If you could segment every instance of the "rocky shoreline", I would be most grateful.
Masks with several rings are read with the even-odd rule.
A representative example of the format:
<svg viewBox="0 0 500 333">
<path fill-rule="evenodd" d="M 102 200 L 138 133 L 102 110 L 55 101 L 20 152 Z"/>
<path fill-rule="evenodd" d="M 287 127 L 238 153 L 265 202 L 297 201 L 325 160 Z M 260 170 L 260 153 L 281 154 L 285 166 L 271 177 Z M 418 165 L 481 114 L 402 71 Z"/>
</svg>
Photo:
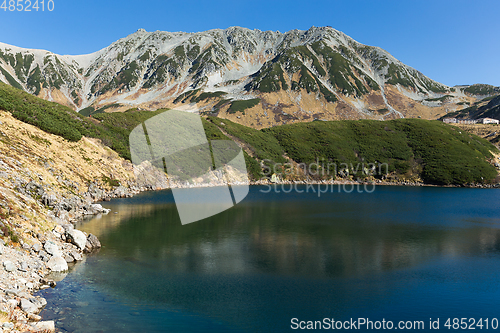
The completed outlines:
<svg viewBox="0 0 500 333">
<path fill-rule="evenodd" d="M 0 332 L 56 332 L 54 321 L 41 321 L 39 314 L 46 304 L 45 298 L 32 296 L 36 291 L 56 286 L 56 282 L 48 277 L 50 272 L 64 272 L 68 270 L 68 264 L 82 260 L 83 256 L 99 249 L 102 245 L 94 234 L 87 234 L 74 228 L 73 223 L 79 221 L 85 216 L 110 213 L 95 201 L 104 201 L 119 197 L 130 197 L 143 191 L 155 189 L 151 187 L 141 187 L 133 185 L 129 187 L 119 186 L 109 191 L 104 189 L 96 183 L 90 183 L 88 192 L 81 196 L 74 196 L 67 198 L 58 198 L 45 192 L 42 186 L 32 181 L 19 186 L 17 190 L 25 195 L 35 196 L 46 206 L 51 208 L 50 215 L 55 222 L 55 227 L 44 233 L 37 233 L 33 235 L 35 240 L 28 244 L 21 241 L 17 246 L 7 246 L 4 241 L 0 239 L 0 259 L 1 263 L 0 288 L 0 317 L 4 322 L 0 322 Z M 324 181 L 287 181 L 279 180 L 273 183 L 268 180 L 259 180 L 251 183 L 251 185 L 387 185 L 414 186 L 433 186 L 417 182 L 400 182 L 336 180 Z M 500 188 L 500 184 L 479 186 L 467 185 L 467 187 L 479 187 Z"/>
<path fill-rule="evenodd" d="M 46 288 L 55 287 L 57 282 L 50 278 L 50 273 L 67 272 L 69 264 L 83 260 L 84 256 L 100 248 L 101 244 L 95 235 L 85 233 L 74 228 L 74 223 L 80 221 L 83 217 L 110 213 L 97 202 L 120 197 L 130 197 L 143 191 L 167 188 L 167 182 L 165 178 L 160 177 L 161 181 L 151 185 L 130 182 L 123 186 L 107 187 L 98 181 L 89 183 L 87 192 L 80 194 L 69 195 L 51 191 L 47 191 L 47 187 L 33 180 L 25 181 L 17 178 L 14 182 L 16 192 L 48 209 L 47 217 L 53 221 L 54 227 L 44 232 L 36 232 L 26 229 L 31 238 L 30 243 L 22 241 L 7 244 L 0 238 L 0 310 L 0 332 L 56 332 L 55 321 L 41 321 L 39 314 L 47 303 L 42 297 L 34 297 L 33 293 Z M 433 186 L 417 181 L 381 180 L 359 181 L 347 179 L 335 180 L 278 180 L 271 182 L 268 178 L 251 182 L 251 185 L 318 185 L 323 186 L 336 185 L 352 187 L 362 185 L 370 186 L 383 185 L 416 186 Z M 500 184 L 484 185 L 467 184 L 463 187 L 500 188 Z M 194 187 L 188 185 L 174 184 L 178 187 Z M 77 186 L 68 182 L 67 187 Z"/>
<path fill-rule="evenodd" d="M 129 197 L 142 191 L 166 188 L 168 183 L 165 175 L 149 165 L 134 166 L 98 140 L 84 137 L 77 142 L 71 142 L 13 118 L 9 112 L 0 111 L 0 332 L 55 332 L 54 322 L 42 322 L 39 314 L 47 302 L 42 298 L 32 296 L 40 289 L 55 286 L 56 282 L 48 274 L 64 275 L 69 266 L 84 259 L 85 255 L 101 247 L 97 238 L 74 229 L 74 224 L 84 217 L 109 212 L 96 202 L 118 197 Z M 145 176 L 143 182 L 136 178 L 136 170 Z"/>
<path fill-rule="evenodd" d="M 50 278 L 50 274 L 68 271 L 68 265 L 83 260 L 84 256 L 97 250 L 102 246 L 94 234 L 87 234 L 74 228 L 74 224 L 86 216 L 102 214 L 108 214 L 109 210 L 103 207 L 95 201 L 106 201 L 112 198 L 129 197 L 143 191 L 154 189 L 150 186 L 141 186 L 133 185 L 129 187 L 119 186 L 111 190 L 104 189 L 96 183 L 91 183 L 85 195 L 76 195 L 65 198 L 46 193 L 43 186 L 32 181 L 19 184 L 17 191 L 23 195 L 38 199 L 40 203 L 50 208 L 49 216 L 56 223 L 53 228 L 43 233 L 35 233 L 31 230 L 26 230 L 32 237 L 30 243 L 24 242 L 6 244 L 0 237 L 0 332 L 56 332 L 54 321 L 41 321 L 39 314 L 47 303 L 45 299 L 39 296 L 33 296 L 37 291 L 56 286 L 57 282 Z"/>
<path fill-rule="evenodd" d="M 438 187 L 446 187 L 469 188 L 500 188 L 500 183 L 492 184 L 472 184 L 450 185 L 440 185 L 430 184 L 419 181 L 413 181 L 409 180 L 403 181 L 399 180 L 389 181 L 377 180 L 373 181 L 361 180 L 351 180 L 344 179 L 340 180 L 297 180 L 293 181 L 289 180 L 277 180 L 275 183 L 268 180 L 262 180 L 250 182 L 250 185 L 321 185 L 357 185 L 380 186 L 415 186 Z"/>
</svg>

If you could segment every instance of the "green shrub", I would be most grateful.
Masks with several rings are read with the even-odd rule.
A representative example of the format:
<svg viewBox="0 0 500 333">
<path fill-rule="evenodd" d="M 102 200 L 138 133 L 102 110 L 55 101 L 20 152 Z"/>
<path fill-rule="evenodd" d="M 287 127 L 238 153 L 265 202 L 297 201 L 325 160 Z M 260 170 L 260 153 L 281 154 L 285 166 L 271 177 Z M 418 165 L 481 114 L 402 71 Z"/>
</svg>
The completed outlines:
<svg viewBox="0 0 500 333">
<path fill-rule="evenodd" d="M 243 114 L 246 109 L 252 108 L 260 103 L 260 99 L 256 98 L 256 99 L 243 100 L 233 101 L 227 111 L 229 113 L 243 112 Z"/>
</svg>

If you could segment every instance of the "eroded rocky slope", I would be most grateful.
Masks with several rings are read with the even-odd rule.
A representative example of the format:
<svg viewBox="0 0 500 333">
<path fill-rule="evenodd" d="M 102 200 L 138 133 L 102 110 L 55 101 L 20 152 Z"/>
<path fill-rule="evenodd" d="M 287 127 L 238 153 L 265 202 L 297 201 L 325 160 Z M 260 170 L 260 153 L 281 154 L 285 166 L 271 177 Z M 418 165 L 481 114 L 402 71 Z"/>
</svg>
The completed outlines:
<svg viewBox="0 0 500 333">
<path fill-rule="evenodd" d="M 8 112 L 0 111 L 0 326 L 6 333 L 12 330 L 25 332 L 54 331 L 54 322 L 39 322 L 41 318 L 38 314 L 46 303 L 42 298 L 32 296 L 33 291 L 55 285 L 49 273 L 68 271 L 68 265 L 84 259 L 84 254 L 100 247 L 98 239 L 74 229 L 72 223 L 83 216 L 109 213 L 96 201 L 114 197 L 129 196 L 142 190 L 166 186 L 166 179 L 157 176 L 154 184 L 138 184 L 135 180 L 134 171 L 131 163 L 119 157 L 117 153 L 102 145 L 99 140 L 84 138 L 77 142 L 70 142 L 58 136 L 46 133 L 37 128 L 13 118 Z"/>
<path fill-rule="evenodd" d="M 306 31 L 294 30 L 284 33 L 232 27 L 224 30 L 217 29 L 196 33 L 147 32 L 142 29 L 95 53 L 75 56 L 61 56 L 48 51 L 25 49 L 0 43 L 0 80 L 43 98 L 67 105 L 86 114 L 97 112 L 122 111 L 132 107 L 154 110 L 164 107 L 187 108 L 211 113 L 256 128 L 270 127 L 277 124 L 315 120 L 358 119 L 390 119 L 404 117 L 417 117 L 435 119 L 445 113 L 462 109 L 477 99 L 474 91 L 468 92 L 466 87 L 448 87 L 433 80 L 396 59 L 386 51 L 376 47 L 361 44 L 341 32 L 329 27 L 313 27 Z"/>
</svg>

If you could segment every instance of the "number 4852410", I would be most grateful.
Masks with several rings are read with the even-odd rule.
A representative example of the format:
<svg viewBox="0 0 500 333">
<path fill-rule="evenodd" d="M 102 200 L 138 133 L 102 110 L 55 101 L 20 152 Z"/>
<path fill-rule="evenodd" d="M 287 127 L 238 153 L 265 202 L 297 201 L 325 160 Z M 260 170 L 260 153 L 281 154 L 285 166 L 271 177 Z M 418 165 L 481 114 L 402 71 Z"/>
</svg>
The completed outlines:
<svg viewBox="0 0 500 333">
<path fill-rule="evenodd" d="M 46 0 L 48 1 L 43 0 L 39 1 L 40 0 L 3 0 L 2 4 L 0 7 L 2 9 L 5 11 L 36 11 L 54 11 L 54 0 Z"/>
</svg>

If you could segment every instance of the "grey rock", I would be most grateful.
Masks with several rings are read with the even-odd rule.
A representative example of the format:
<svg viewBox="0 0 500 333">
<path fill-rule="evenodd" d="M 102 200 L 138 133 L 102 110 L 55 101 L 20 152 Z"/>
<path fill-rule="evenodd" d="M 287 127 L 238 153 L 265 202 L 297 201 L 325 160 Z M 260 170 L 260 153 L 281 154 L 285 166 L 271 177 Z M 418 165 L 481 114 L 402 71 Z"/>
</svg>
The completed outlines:
<svg viewBox="0 0 500 333">
<path fill-rule="evenodd" d="M 74 259 L 74 260 L 79 261 L 83 260 L 83 258 L 81 254 L 77 251 L 73 251 L 70 253 L 71 255 Z"/>
<path fill-rule="evenodd" d="M 87 242 L 84 251 L 85 253 L 89 253 L 96 249 L 97 249 L 101 248 L 101 244 L 97 237 L 95 235 L 91 234 L 89 234 L 87 238 Z"/>
<path fill-rule="evenodd" d="M 4 261 L 3 263 L 4 269 L 8 272 L 12 272 L 16 270 L 16 268 L 15 264 L 14 264 L 10 261 Z"/>
<path fill-rule="evenodd" d="M 0 244 L 0 254 L 1 256 L 4 252 L 4 245 L 2 244 Z"/>
<path fill-rule="evenodd" d="M 54 209 L 57 218 L 56 222 L 60 224 L 63 224 L 68 222 L 69 220 L 69 216 L 68 211 L 62 210 L 58 210 Z"/>
<path fill-rule="evenodd" d="M 7 305 L 9 309 L 13 310 L 14 309 L 18 306 L 18 301 L 15 299 L 11 299 L 7 301 Z"/>
<path fill-rule="evenodd" d="M 47 305 L 47 301 L 42 297 L 32 297 L 30 300 L 32 303 L 40 307 L 40 308 L 43 307 Z"/>
<path fill-rule="evenodd" d="M 35 181 L 30 181 L 25 187 L 26 192 L 30 194 L 32 196 L 39 196 L 39 197 L 43 196 L 43 195 L 45 191 L 43 188 L 43 186 L 34 182 Z"/>
<path fill-rule="evenodd" d="M 6 296 L 7 295 L 12 295 L 16 297 L 18 297 L 18 291 L 13 289 L 5 289 Z"/>
<path fill-rule="evenodd" d="M 54 256 L 47 262 L 47 266 L 51 271 L 56 272 L 63 272 L 68 270 L 68 266 L 66 260 L 59 256 Z"/>
<path fill-rule="evenodd" d="M 40 252 L 42 248 L 40 243 L 35 243 L 34 245 L 33 243 L 32 249 L 36 252 Z"/>
<path fill-rule="evenodd" d="M 47 253 L 53 256 L 57 257 L 61 257 L 62 255 L 62 253 L 57 245 L 49 241 L 48 241 L 44 244 L 44 248 Z"/>
<path fill-rule="evenodd" d="M 17 296 L 21 298 L 24 298 L 29 299 L 33 297 L 28 293 L 24 291 L 21 291 L 20 293 L 19 291 Z"/>
<path fill-rule="evenodd" d="M 21 262 L 19 269 L 20 271 L 27 272 L 29 268 L 28 264 L 25 262 Z"/>
<path fill-rule="evenodd" d="M 33 322 L 37 322 L 41 320 L 42 318 L 41 316 L 31 313 L 28 314 L 28 319 Z"/>
<path fill-rule="evenodd" d="M 37 323 L 34 325 L 35 331 L 33 332 L 47 332 L 52 333 L 50 332 L 55 332 L 55 325 L 54 321 L 42 321 Z"/>
<path fill-rule="evenodd" d="M 89 195 L 92 199 L 97 200 L 101 199 L 103 195 L 103 191 L 99 188 L 97 184 L 91 182 L 88 188 L 88 193 Z"/>
<path fill-rule="evenodd" d="M 20 304 L 20 308 L 26 313 L 35 313 L 35 314 L 39 312 L 40 308 L 39 306 L 33 303 L 29 300 L 24 298 L 21 298 Z"/>
<path fill-rule="evenodd" d="M 64 258 L 67 263 L 71 263 L 75 261 L 74 257 L 70 254 L 66 255 L 64 255 Z"/>
<path fill-rule="evenodd" d="M 52 232 L 58 237 L 59 237 L 63 234 L 65 233 L 65 232 L 64 228 L 60 225 L 56 225 L 53 229 Z"/>
<path fill-rule="evenodd" d="M 2 326 L 2 328 L 8 329 L 12 329 L 14 328 L 14 324 L 9 322 L 5 323 Z"/>
<path fill-rule="evenodd" d="M 63 224 L 62 226 L 65 231 L 65 233 L 67 233 L 73 230 L 74 230 L 74 226 L 72 224 L 68 223 L 67 224 Z"/>
<path fill-rule="evenodd" d="M 114 195 L 117 197 L 123 197 L 127 196 L 129 192 L 127 188 L 121 185 L 114 190 Z"/>
<path fill-rule="evenodd" d="M 67 240 L 68 240 L 82 250 L 85 249 L 86 244 L 87 240 L 85 235 L 80 231 L 75 229 L 66 233 Z"/>
<path fill-rule="evenodd" d="M 88 215 L 107 214 L 110 212 L 110 209 L 106 209 L 101 206 L 103 205 L 97 204 L 89 204 L 91 205 L 87 205 L 84 207 L 86 210 L 86 214 Z"/>
</svg>

